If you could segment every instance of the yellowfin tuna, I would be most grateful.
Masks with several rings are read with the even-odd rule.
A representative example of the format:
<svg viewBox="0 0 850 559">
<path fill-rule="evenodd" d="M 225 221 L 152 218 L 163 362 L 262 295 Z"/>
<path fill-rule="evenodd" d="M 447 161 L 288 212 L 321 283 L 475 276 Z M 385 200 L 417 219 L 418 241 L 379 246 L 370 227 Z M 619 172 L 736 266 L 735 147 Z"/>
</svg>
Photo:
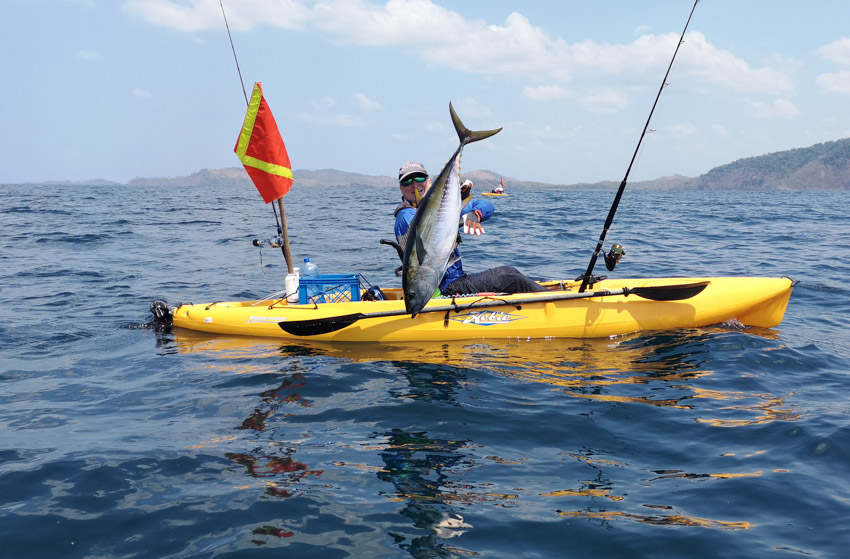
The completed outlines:
<svg viewBox="0 0 850 559">
<path fill-rule="evenodd" d="M 421 312 L 436 290 L 445 273 L 457 236 L 462 207 L 459 176 L 461 153 L 466 144 L 485 139 L 502 130 L 472 131 L 465 127 L 449 102 L 451 118 L 460 140 L 459 146 L 418 205 L 415 217 L 411 223 L 404 254 L 402 280 L 406 311 L 414 316 Z"/>
</svg>

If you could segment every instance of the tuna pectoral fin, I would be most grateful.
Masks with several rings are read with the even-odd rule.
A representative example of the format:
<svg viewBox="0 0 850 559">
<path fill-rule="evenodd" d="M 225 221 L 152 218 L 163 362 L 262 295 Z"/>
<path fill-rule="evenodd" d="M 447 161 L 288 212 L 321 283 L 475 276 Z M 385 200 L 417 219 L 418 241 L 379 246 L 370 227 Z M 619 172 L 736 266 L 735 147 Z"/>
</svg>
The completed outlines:
<svg viewBox="0 0 850 559">
<path fill-rule="evenodd" d="M 418 264 L 421 266 L 423 263 L 427 254 L 424 244 L 421 237 L 417 235 L 415 238 L 415 245 L 416 249 Z"/>
<path fill-rule="evenodd" d="M 485 139 L 496 134 L 503 129 L 501 128 L 493 130 L 479 131 L 472 131 L 466 128 L 458 116 L 450 102 L 449 106 L 452 120 L 459 137 L 461 144 L 463 145 Z"/>
</svg>

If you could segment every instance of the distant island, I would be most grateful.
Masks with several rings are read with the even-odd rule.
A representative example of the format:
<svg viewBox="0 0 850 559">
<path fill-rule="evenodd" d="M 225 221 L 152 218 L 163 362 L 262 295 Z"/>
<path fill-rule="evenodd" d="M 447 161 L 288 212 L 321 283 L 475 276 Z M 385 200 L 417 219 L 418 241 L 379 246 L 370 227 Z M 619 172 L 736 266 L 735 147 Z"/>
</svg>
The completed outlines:
<svg viewBox="0 0 850 559">
<path fill-rule="evenodd" d="M 850 138 L 742 159 L 712 169 L 696 178 L 677 175 L 645 181 L 629 182 L 631 189 L 658 190 L 685 189 L 696 190 L 850 190 Z M 250 178 L 241 166 L 221 169 L 203 169 L 190 175 L 178 177 L 133 178 L 126 186 L 160 186 L 177 187 L 200 186 L 251 186 Z M 361 186 L 394 187 L 397 181 L 392 176 L 374 176 L 329 169 L 319 170 L 294 170 L 297 185 L 308 187 L 352 187 Z M 608 190 L 617 188 L 619 181 L 603 181 L 595 183 L 557 184 L 519 180 L 487 169 L 463 173 L 463 177 L 478 181 L 482 189 L 493 187 L 502 179 L 511 188 L 574 190 Z M 119 183 L 100 179 L 86 181 L 57 181 L 27 184 L 49 186 L 80 185 L 103 186 L 123 186 Z"/>
</svg>

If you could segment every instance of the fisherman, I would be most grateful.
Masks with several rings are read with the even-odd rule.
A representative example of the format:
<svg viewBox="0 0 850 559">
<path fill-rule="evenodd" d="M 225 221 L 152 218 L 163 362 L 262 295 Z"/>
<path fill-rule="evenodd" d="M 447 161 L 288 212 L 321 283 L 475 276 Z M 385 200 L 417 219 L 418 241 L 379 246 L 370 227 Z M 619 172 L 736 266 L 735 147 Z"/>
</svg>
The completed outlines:
<svg viewBox="0 0 850 559">
<path fill-rule="evenodd" d="M 469 275 L 463 271 L 459 250 L 455 244 L 446 272 L 439 285 L 440 292 L 444 295 L 468 294 L 489 292 L 508 293 L 542 292 L 548 290 L 524 275 L 512 266 L 500 266 Z M 431 180 L 424 166 L 420 162 L 411 161 L 403 164 L 399 171 L 399 186 L 402 196 L 402 201 L 395 211 L 395 235 L 399 244 L 404 247 L 406 243 L 408 231 L 419 203 L 431 186 Z M 485 233 L 481 224 L 494 214 L 494 205 L 484 200 L 472 200 L 472 181 L 466 180 L 461 186 L 462 209 L 461 214 L 464 232 L 470 234 L 479 235 Z"/>
</svg>

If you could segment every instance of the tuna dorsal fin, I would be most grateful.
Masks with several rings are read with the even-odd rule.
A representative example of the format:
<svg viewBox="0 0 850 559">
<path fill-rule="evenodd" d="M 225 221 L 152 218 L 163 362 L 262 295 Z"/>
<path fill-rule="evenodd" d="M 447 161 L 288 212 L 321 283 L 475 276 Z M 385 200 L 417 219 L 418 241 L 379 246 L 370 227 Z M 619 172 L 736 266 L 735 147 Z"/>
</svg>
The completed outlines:
<svg viewBox="0 0 850 559">
<path fill-rule="evenodd" d="M 493 130 L 477 131 L 472 131 L 465 127 L 450 103 L 449 104 L 451 117 L 455 128 L 458 134 L 461 144 L 463 145 L 485 139 L 496 134 L 502 130 L 502 128 Z"/>
<path fill-rule="evenodd" d="M 425 259 L 427 253 L 422 239 L 420 235 L 416 235 L 415 240 L 415 244 L 416 252 L 418 263 L 421 267 Z"/>
</svg>

